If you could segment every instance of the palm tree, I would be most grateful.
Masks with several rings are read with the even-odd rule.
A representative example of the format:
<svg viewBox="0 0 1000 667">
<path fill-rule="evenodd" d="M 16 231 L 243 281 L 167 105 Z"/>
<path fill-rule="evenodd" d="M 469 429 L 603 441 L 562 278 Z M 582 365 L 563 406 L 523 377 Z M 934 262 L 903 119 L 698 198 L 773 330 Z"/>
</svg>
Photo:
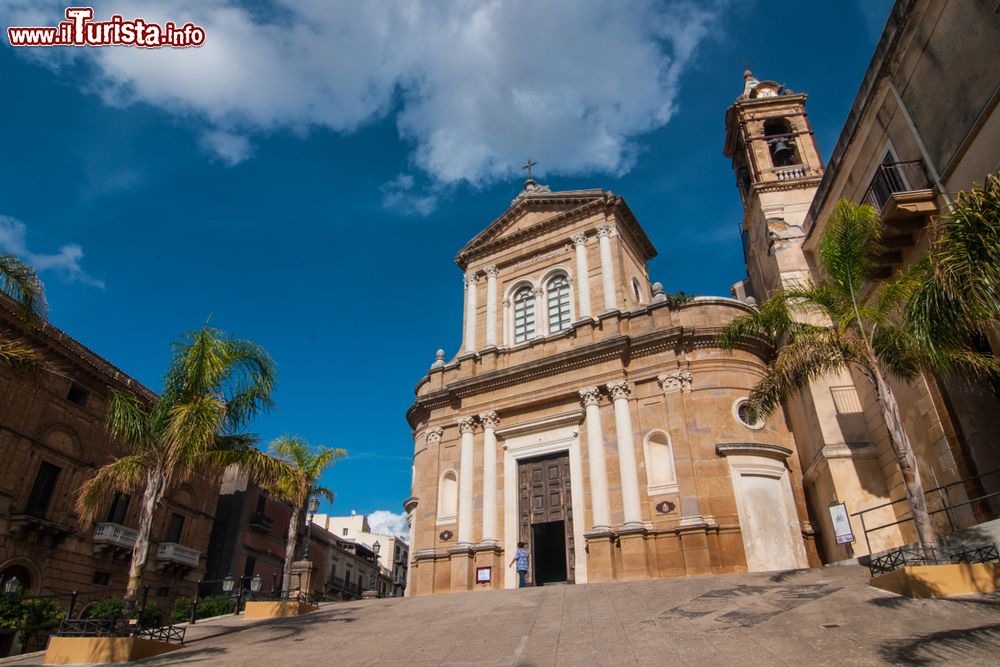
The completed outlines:
<svg viewBox="0 0 1000 667">
<path fill-rule="evenodd" d="M 958 193 L 948 213 L 932 223 L 930 249 L 920 266 L 927 277 L 915 291 L 906 311 L 914 325 L 916 331 L 933 349 L 943 341 L 951 345 L 966 343 L 977 338 L 982 339 L 996 333 L 1000 324 L 1000 172 L 987 176 L 983 185 L 974 185 L 970 190 Z"/>
<path fill-rule="evenodd" d="M 292 563 L 294 556 L 298 518 L 309 498 L 313 496 L 325 497 L 331 503 L 334 499 L 334 493 L 329 489 L 319 485 L 318 481 L 325 469 L 346 455 L 346 451 L 342 449 L 333 449 L 320 446 L 310 446 L 307 441 L 298 436 L 285 435 L 274 440 L 270 445 L 270 450 L 275 457 L 287 464 L 287 473 L 276 481 L 273 490 L 275 496 L 291 505 L 292 511 L 288 529 L 282 586 L 282 590 L 286 595 L 290 588 Z"/>
<path fill-rule="evenodd" d="M 748 415 L 751 421 L 775 411 L 786 397 L 823 375 L 848 369 L 868 380 L 877 399 L 903 481 L 905 492 L 920 544 L 925 548 L 936 546 L 936 537 L 929 517 L 918 467 L 889 378 L 912 381 L 923 371 L 952 373 L 960 371 L 975 377 L 995 377 L 1000 368 L 996 357 L 971 350 L 959 337 L 939 337 L 932 342 L 908 315 L 911 298 L 935 278 L 924 261 L 889 281 L 877 281 L 877 266 L 870 260 L 879 250 L 882 226 L 875 208 L 840 200 L 820 239 L 818 258 L 823 277 L 816 281 L 792 286 L 761 304 L 758 310 L 731 321 L 718 336 L 722 346 L 730 349 L 750 339 L 766 339 L 778 346 L 778 352 L 749 396 Z M 956 319 L 954 329 L 963 328 Z"/>
<path fill-rule="evenodd" d="M 265 486 L 287 473 L 287 466 L 254 447 L 255 438 L 240 431 L 252 417 L 271 405 L 270 396 L 274 383 L 274 362 L 260 347 L 247 341 L 232 339 L 213 329 L 206 327 L 190 333 L 174 345 L 172 361 L 165 375 L 163 393 L 151 402 L 130 393 L 111 390 L 105 424 L 114 438 L 125 448 L 125 454 L 103 467 L 80 488 L 75 506 L 86 524 L 93 521 L 115 491 L 132 492 L 144 489 L 136 542 L 133 550 L 120 621 L 122 630 L 132 615 L 147 559 L 151 527 L 162 498 L 174 487 L 195 475 L 218 474 L 232 464 Z"/>
<path fill-rule="evenodd" d="M 19 259 L 16 255 L 5 253 L 0 255 L 0 291 L 15 302 L 20 317 L 28 322 L 34 317 L 44 318 L 46 310 L 44 287 L 33 267 Z M 0 337 L 0 363 L 17 370 L 29 370 L 38 366 L 40 359 L 36 351 L 22 340 L 4 335 Z"/>
</svg>

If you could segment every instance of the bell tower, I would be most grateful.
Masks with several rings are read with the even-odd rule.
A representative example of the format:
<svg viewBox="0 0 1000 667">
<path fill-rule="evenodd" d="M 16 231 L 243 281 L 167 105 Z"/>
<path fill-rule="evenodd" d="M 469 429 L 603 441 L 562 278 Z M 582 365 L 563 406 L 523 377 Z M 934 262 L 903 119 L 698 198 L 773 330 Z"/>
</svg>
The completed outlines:
<svg viewBox="0 0 1000 667">
<path fill-rule="evenodd" d="M 748 278 L 732 286 L 734 296 L 742 301 L 763 300 L 786 287 L 809 278 L 812 270 L 802 245 L 805 239 L 804 222 L 822 177 L 824 169 L 805 109 L 806 95 L 796 93 L 773 81 L 760 81 L 746 71 L 742 93 L 727 110 L 724 155 L 731 160 L 744 210 L 741 231 Z M 806 493 L 819 534 L 818 541 L 828 561 L 836 561 L 866 552 L 863 544 L 843 545 L 837 543 L 827 508 L 834 500 L 847 499 L 852 508 L 873 491 L 871 480 L 880 478 L 875 448 L 863 416 L 852 376 L 846 370 L 815 379 L 785 402 L 786 414 L 796 441 Z M 862 526 L 854 526 L 856 535 L 862 534 Z M 878 498 L 888 490 L 882 489 L 875 492 Z"/>
<path fill-rule="evenodd" d="M 747 69 L 742 93 L 726 111 L 726 135 L 724 155 L 731 160 L 744 211 L 741 229 L 748 279 L 734 286 L 734 295 L 742 299 L 751 296 L 760 301 L 788 282 L 805 277 L 808 270 L 801 248 L 803 237 L 803 222 L 823 173 L 823 166 L 805 110 L 806 94 L 797 94 L 775 81 L 760 81 Z"/>
</svg>

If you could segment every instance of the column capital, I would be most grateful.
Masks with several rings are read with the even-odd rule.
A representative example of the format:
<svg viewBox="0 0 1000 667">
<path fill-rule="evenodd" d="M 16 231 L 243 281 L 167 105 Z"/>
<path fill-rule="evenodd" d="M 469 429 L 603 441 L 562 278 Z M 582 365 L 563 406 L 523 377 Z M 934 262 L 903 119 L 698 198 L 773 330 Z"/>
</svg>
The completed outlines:
<svg viewBox="0 0 1000 667">
<path fill-rule="evenodd" d="M 440 441 L 443 434 L 443 428 L 439 427 L 435 427 L 427 430 L 425 434 L 425 441 L 427 445 L 437 444 Z"/>
<path fill-rule="evenodd" d="M 488 278 L 491 277 L 495 278 L 499 275 L 500 271 L 496 265 L 490 265 L 482 269 Z"/>
<path fill-rule="evenodd" d="M 484 429 L 494 429 L 499 424 L 500 420 L 496 411 L 488 411 L 479 414 L 479 419 Z"/>
<path fill-rule="evenodd" d="M 541 297 L 544 293 L 544 288 L 542 287 L 536 287 L 533 293 L 537 297 Z"/>
<path fill-rule="evenodd" d="M 680 370 L 665 374 L 662 374 L 657 377 L 657 381 L 664 393 L 671 393 L 677 391 L 690 392 L 693 381 L 693 375 L 691 371 L 683 371 Z"/>
<path fill-rule="evenodd" d="M 620 380 L 606 385 L 612 400 L 627 399 L 631 396 L 631 389 L 627 380 Z"/>
<path fill-rule="evenodd" d="M 596 228 L 598 238 L 614 236 L 618 234 L 618 227 L 617 223 L 611 222 L 603 222 L 598 224 Z"/>
<path fill-rule="evenodd" d="M 597 386 L 591 386 L 579 390 L 578 392 L 584 406 L 599 405 L 600 399 L 600 388 Z"/>
<path fill-rule="evenodd" d="M 464 274 L 464 283 L 466 287 L 468 287 L 476 284 L 477 280 L 477 272 L 473 271 L 469 271 Z"/>
<path fill-rule="evenodd" d="M 459 428 L 461 434 L 473 433 L 475 428 L 475 417 L 471 416 L 462 416 L 464 417 L 459 417 L 457 421 Z"/>
<path fill-rule="evenodd" d="M 570 238 L 574 246 L 578 246 L 585 245 L 587 236 L 585 232 L 581 232 L 572 234 Z"/>
</svg>

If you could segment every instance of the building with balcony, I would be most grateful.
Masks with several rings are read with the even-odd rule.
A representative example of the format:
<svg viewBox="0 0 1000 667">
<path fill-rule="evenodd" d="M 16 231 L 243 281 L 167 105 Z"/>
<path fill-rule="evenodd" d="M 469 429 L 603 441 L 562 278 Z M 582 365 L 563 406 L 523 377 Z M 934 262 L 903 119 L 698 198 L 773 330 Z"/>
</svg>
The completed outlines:
<svg viewBox="0 0 1000 667">
<path fill-rule="evenodd" d="M 90 601 L 124 594 L 129 563 L 136 538 L 140 496 L 118 493 L 95 525 L 84 526 L 73 508 L 77 490 L 94 471 L 119 453 L 103 427 L 109 388 L 130 392 L 147 402 L 156 399 L 152 391 L 47 321 L 19 319 L 10 299 L 0 294 L 0 329 L 5 337 L 23 340 L 41 356 L 45 367 L 33 374 L 18 373 L 0 364 L 0 456 L 7 463 L 0 472 L 0 585 L 15 576 L 30 593 L 52 595 L 80 592 L 79 612 Z M 144 580 L 149 587 L 148 599 L 166 613 L 177 595 L 192 595 L 195 582 L 203 576 L 205 554 L 215 509 L 216 489 L 205 481 L 195 477 L 165 497 L 152 529 L 150 554 Z"/>
<path fill-rule="evenodd" d="M 230 575 L 250 578 L 259 574 L 263 579 L 263 588 L 280 590 L 291 510 L 288 504 L 270 496 L 244 474 L 230 467 L 223 475 L 208 551 L 206 579 L 218 581 Z M 296 530 L 294 562 L 305 559 L 305 538 L 310 534 L 309 559 L 314 565 L 309 581 L 309 592 L 321 599 L 357 599 L 371 584 L 374 556 L 369 546 L 325 529 L 325 515 L 316 514 L 311 530 L 307 530 L 307 514 L 302 510 Z"/>
<path fill-rule="evenodd" d="M 742 227 L 748 279 L 734 286 L 734 295 L 762 299 L 788 285 L 816 275 L 818 243 L 838 199 L 873 205 L 885 226 L 877 261 L 885 278 L 922 257 L 928 245 L 927 225 L 933 216 L 946 214 L 956 191 L 966 190 L 1000 168 L 1000 68 L 1000 22 L 993 3 L 969 3 L 956 0 L 897 0 L 862 82 L 829 163 L 822 165 L 805 112 L 806 97 L 746 72 L 743 91 L 727 112 L 725 155 L 731 159 L 745 213 Z M 844 372 L 815 381 L 786 404 L 825 561 L 834 561 L 898 546 L 914 540 L 906 504 L 899 502 L 851 519 L 856 543 L 838 545 L 827 508 L 832 502 L 845 502 L 851 514 L 903 498 L 901 477 L 869 383 Z M 991 388 L 925 373 L 917 382 L 892 382 L 927 490 L 944 486 L 929 502 L 933 511 L 946 503 L 958 508 L 933 515 L 938 533 L 946 533 L 997 516 L 996 500 L 961 504 L 1000 490 L 1000 451 L 994 443 L 1000 428 L 1000 407 Z M 998 352 L 999 339 L 982 342 Z"/>
<path fill-rule="evenodd" d="M 379 544 L 378 558 L 381 571 L 379 587 L 382 596 L 399 597 L 404 596 L 407 583 L 410 558 L 409 544 L 398 536 L 372 532 L 366 516 L 353 513 L 348 516 L 330 516 L 318 513 L 315 518 L 316 523 L 338 537 L 355 541 L 373 551 L 375 543 Z"/>
</svg>

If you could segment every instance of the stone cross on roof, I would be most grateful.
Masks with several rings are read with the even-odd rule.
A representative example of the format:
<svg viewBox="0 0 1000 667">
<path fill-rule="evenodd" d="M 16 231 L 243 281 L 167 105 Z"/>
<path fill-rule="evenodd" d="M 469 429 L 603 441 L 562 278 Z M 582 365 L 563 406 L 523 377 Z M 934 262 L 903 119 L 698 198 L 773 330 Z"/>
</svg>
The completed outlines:
<svg viewBox="0 0 1000 667">
<path fill-rule="evenodd" d="M 526 164 L 522 168 L 523 170 L 527 170 L 527 179 L 532 181 L 532 167 L 537 165 L 539 163 L 536 161 L 534 161 L 529 158 Z"/>
</svg>

